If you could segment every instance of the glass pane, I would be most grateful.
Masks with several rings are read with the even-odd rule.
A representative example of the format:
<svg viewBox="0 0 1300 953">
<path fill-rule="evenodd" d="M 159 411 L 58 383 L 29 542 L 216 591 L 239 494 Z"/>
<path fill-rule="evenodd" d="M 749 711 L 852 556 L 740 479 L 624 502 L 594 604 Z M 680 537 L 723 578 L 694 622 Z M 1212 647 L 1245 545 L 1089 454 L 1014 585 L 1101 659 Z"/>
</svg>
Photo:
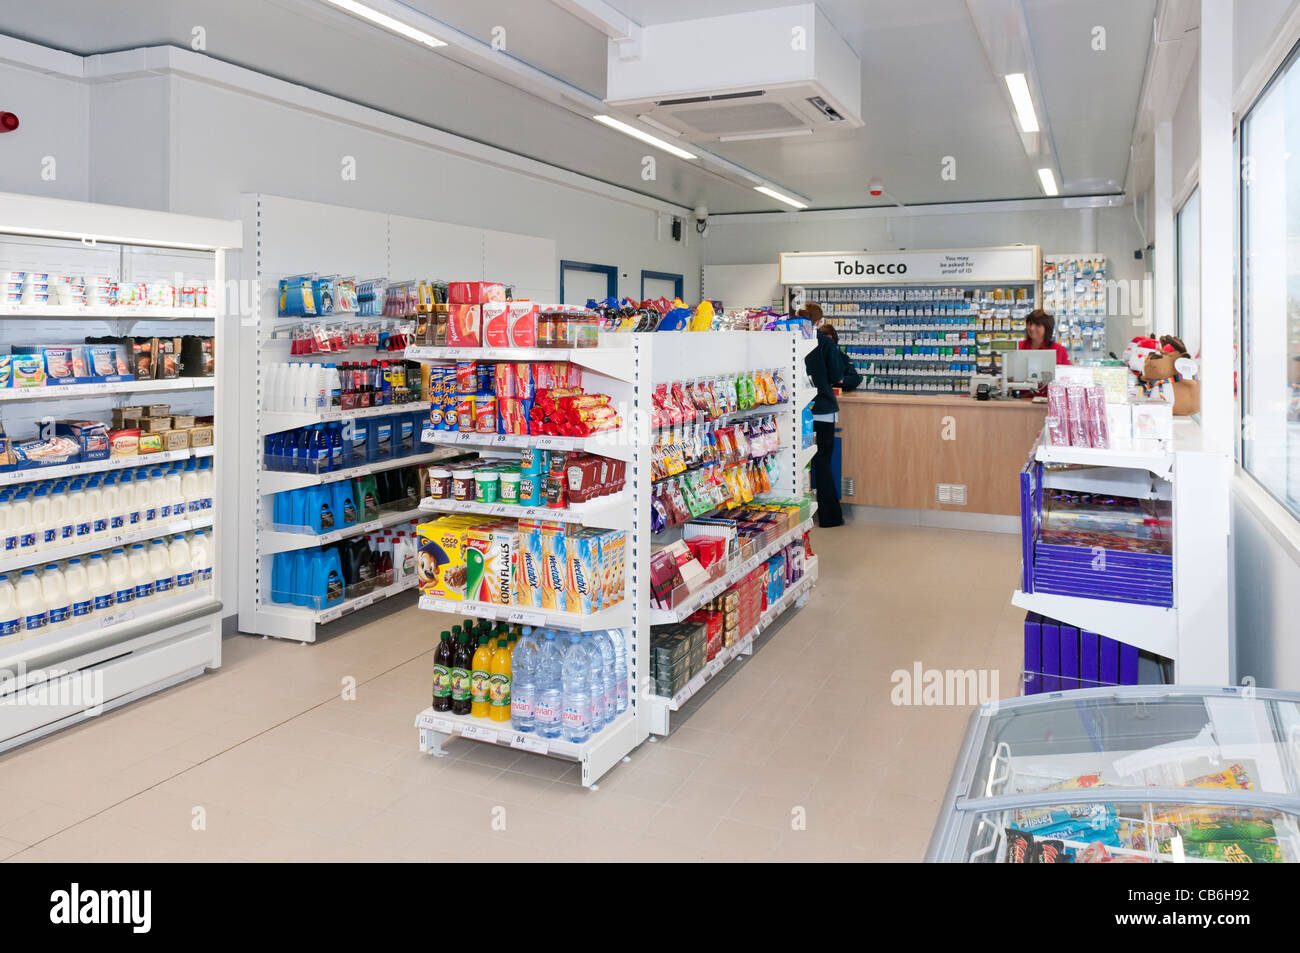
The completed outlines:
<svg viewBox="0 0 1300 953">
<path fill-rule="evenodd" d="M 1003 707 L 992 716 L 967 796 L 979 798 L 1048 790 L 1067 792 L 1098 788 L 1184 787 L 1284 793 L 1300 792 L 1295 766 L 1300 762 L 1300 721 L 1296 703 L 1228 695 L 1152 694 L 1148 692 L 1119 692 L 1099 698 L 1061 699 Z"/>
<path fill-rule="evenodd" d="M 1201 317 L 1200 310 L 1200 286 L 1199 189 L 1185 202 L 1177 217 L 1177 276 L 1178 334 L 1193 357 L 1199 357 Z"/>
<path fill-rule="evenodd" d="M 1295 815 L 1276 809 L 1168 803 L 1063 803 L 1048 808 L 1008 809 L 981 813 L 972 826 L 964 860 L 979 863 L 1300 863 L 1300 833 Z"/>
<path fill-rule="evenodd" d="M 1300 72 L 1293 60 L 1255 104 L 1243 125 L 1242 159 L 1243 297 L 1243 459 L 1245 467 L 1275 496 L 1300 515 L 1300 164 Z"/>
</svg>

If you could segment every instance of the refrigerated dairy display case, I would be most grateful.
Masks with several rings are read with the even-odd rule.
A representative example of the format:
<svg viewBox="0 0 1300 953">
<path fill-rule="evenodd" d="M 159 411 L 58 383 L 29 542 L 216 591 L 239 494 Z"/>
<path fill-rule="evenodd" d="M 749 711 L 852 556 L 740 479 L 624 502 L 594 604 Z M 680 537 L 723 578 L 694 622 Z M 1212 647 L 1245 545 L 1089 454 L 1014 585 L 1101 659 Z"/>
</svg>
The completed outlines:
<svg viewBox="0 0 1300 953">
<path fill-rule="evenodd" d="M 1188 862 L 1297 862 L 1300 852 L 1300 694 L 1259 689 L 1170 686 L 1122 686 L 1016 698 L 982 706 L 973 713 L 926 857 L 927 862 Z"/>
</svg>

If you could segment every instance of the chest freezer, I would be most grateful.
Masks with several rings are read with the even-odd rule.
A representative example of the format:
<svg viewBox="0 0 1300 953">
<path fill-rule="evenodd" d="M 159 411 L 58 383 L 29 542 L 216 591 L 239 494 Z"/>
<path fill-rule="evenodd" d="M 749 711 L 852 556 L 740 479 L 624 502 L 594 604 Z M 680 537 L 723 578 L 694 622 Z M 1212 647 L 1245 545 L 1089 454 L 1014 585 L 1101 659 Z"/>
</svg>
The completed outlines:
<svg viewBox="0 0 1300 953">
<path fill-rule="evenodd" d="M 1090 862 L 1300 862 L 1300 694 L 1249 688 L 1208 688 L 1185 686 L 1123 686 L 1014 698 L 982 706 L 973 713 L 926 856 L 927 862 L 1017 863 Z"/>
</svg>

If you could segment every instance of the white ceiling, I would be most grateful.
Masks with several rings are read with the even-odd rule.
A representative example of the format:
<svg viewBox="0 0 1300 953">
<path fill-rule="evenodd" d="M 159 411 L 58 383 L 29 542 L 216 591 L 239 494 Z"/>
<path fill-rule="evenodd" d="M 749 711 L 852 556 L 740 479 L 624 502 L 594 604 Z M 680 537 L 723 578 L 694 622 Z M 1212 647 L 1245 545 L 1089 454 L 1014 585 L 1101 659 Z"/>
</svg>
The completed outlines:
<svg viewBox="0 0 1300 953">
<path fill-rule="evenodd" d="M 194 25 L 205 27 L 209 55 L 682 205 L 707 204 L 713 212 L 767 211 L 784 207 L 694 162 L 659 154 L 657 180 L 641 180 L 643 145 L 593 123 L 589 118 L 477 70 L 472 58 L 428 50 L 310 0 L 43 0 L 0 0 L 0 32 L 82 55 L 166 43 L 189 48 Z M 715 144 L 711 151 L 825 208 L 881 204 L 866 193 L 868 179 L 880 177 L 894 200 L 907 204 L 1037 197 L 1040 193 L 1034 167 L 1022 147 L 1000 77 L 992 72 L 965 0 L 818 0 L 818 6 L 861 58 L 864 128 L 832 138 L 783 139 Z M 1045 115 L 1062 176 L 1062 195 L 1112 193 L 1123 189 L 1156 0 L 1021 0 Z M 606 37 L 547 0 L 406 0 L 406 5 L 485 43 L 503 25 L 509 55 L 599 99 L 604 91 Z M 788 5 L 789 0 L 606 0 L 633 20 L 645 24 Z M 1095 25 L 1106 27 L 1107 50 L 1094 53 L 1089 42 Z M 956 181 L 939 176 L 944 155 L 956 158 Z"/>
</svg>

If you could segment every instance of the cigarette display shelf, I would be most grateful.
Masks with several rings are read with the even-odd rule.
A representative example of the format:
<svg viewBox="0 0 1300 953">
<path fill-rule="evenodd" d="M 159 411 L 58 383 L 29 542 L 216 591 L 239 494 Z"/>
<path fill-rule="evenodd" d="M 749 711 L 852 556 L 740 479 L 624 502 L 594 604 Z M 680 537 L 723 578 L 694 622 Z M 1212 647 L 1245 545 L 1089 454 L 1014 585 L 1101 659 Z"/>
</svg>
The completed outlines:
<svg viewBox="0 0 1300 953">
<path fill-rule="evenodd" d="M 212 577 L 171 597 L 134 604 L 0 646 L 0 665 L 13 675 L 0 684 L 0 750 L 7 750 L 203 673 L 221 665 L 220 553 L 225 542 L 220 531 L 226 498 L 222 466 L 213 466 L 213 505 L 199 515 L 32 554 L 12 555 L 0 562 L 3 571 L 56 561 L 137 541 L 206 528 Z M 0 195 L 5 214 L 0 229 L 0 270 L 102 278 L 119 286 L 171 282 L 175 276 L 219 290 L 225 286 L 226 253 L 242 245 L 239 222 L 9 193 Z M 52 409 L 46 402 L 81 399 L 80 418 L 108 421 L 108 410 L 125 394 L 195 395 L 195 405 L 209 405 L 221 432 L 224 385 L 239 365 L 227 352 L 226 322 L 217 320 L 218 308 L 0 303 L 0 345 L 74 341 L 107 334 L 123 335 L 142 322 L 173 322 L 166 334 L 196 333 L 212 337 L 216 377 L 111 381 L 0 390 L 10 441 Z M 1 472 L 0 487 L 213 456 L 213 445 Z"/>
</svg>

